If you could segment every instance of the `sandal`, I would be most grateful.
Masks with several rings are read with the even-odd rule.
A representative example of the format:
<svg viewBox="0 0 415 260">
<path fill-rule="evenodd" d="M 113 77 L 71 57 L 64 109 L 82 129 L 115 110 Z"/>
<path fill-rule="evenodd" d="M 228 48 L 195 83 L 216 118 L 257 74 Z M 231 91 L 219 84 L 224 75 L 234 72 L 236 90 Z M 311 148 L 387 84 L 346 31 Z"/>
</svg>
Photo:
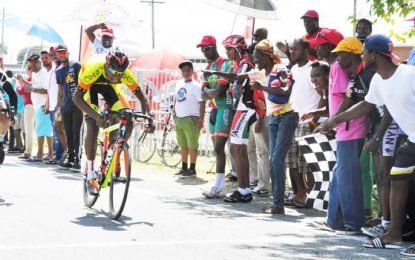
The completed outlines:
<svg viewBox="0 0 415 260">
<path fill-rule="evenodd" d="M 31 155 L 29 154 L 24 153 L 16 158 L 21 159 L 26 159 L 24 160 L 30 159 Z"/>
<path fill-rule="evenodd" d="M 28 159 L 26 160 L 29 162 L 41 162 L 43 161 L 35 156 L 32 156 Z"/>
<path fill-rule="evenodd" d="M 262 212 L 266 214 L 278 215 L 282 215 L 286 213 L 285 212 L 284 208 L 277 207 L 273 206 L 270 207 L 262 209 Z"/>
<path fill-rule="evenodd" d="M 387 244 L 379 238 L 375 238 L 371 240 L 370 239 L 362 245 L 367 248 L 382 249 L 399 249 L 403 247 L 401 245 L 393 244 Z"/>
<path fill-rule="evenodd" d="M 295 207 L 298 208 L 309 208 L 306 202 L 306 200 L 305 200 L 302 202 L 298 201 L 294 199 L 292 202 Z"/>
</svg>

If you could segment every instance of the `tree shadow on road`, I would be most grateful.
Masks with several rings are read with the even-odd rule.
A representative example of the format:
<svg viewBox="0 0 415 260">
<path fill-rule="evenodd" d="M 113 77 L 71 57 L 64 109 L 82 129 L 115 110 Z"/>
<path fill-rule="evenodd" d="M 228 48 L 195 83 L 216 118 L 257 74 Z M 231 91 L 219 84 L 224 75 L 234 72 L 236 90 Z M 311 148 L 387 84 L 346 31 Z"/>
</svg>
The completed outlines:
<svg viewBox="0 0 415 260">
<path fill-rule="evenodd" d="M 399 259 L 399 251 L 393 250 L 377 250 L 364 248 L 360 238 L 353 238 L 346 236 L 323 236 L 319 235 L 315 236 L 300 235 L 294 232 L 290 234 L 270 234 L 271 237 L 281 237 L 283 242 L 271 242 L 259 244 L 248 244 L 244 243 L 235 245 L 234 248 L 240 250 L 247 250 L 247 252 L 260 251 L 264 251 L 264 257 L 278 259 L 366 259 Z M 302 241 L 304 239 L 312 240 L 312 242 Z"/>
<path fill-rule="evenodd" d="M 84 226 L 93 227 L 98 227 L 104 230 L 115 231 L 126 231 L 128 227 L 135 225 L 146 225 L 152 227 L 155 223 L 147 222 L 131 222 L 132 218 L 127 216 L 122 216 L 117 220 L 111 219 L 109 215 L 105 211 L 101 210 L 90 209 L 91 212 L 87 213 L 85 216 L 76 218 L 76 220 L 71 221 L 72 223 Z"/>
<path fill-rule="evenodd" d="M 198 215 L 204 215 L 209 218 L 231 218 L 248 217 L 252 218 L 254 213 L 257 220 L 270 221 L 279 220 L 291 222 L 299 222 L 305 218 L 312 218 L 326 216 L 325 212 L 312 209 L 302 209 L 286 208 L 286 215 L 278 215 L 262 214 L 262 209 L 271 205 L 271 202 L 269 198 L 255 197 L 253 202 L 249 203 L 227 203 L 220 199 L 206 199 L 202 197 L 192 198 L 176 197 L 167 197 L 158 197 L 164 203 L 173 204 L 188 211 Z"/>
<path fill-rule="evenodd" d="M 5 201 L 1 196 L 0 199 L 0 206 L 4 206 L 8 207 L 14 205 L 13 203 L 5 202 Z"/>
</svg>

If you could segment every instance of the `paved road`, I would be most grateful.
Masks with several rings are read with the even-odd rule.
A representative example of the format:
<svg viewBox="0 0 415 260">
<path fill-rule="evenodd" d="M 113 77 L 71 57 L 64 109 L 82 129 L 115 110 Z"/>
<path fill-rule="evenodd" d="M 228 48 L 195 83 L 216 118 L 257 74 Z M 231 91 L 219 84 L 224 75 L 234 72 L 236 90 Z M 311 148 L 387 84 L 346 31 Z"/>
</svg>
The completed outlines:
<svg viewBox="0 0 415 260">
<path fill-rule="evenodd" d="M 134 172 L 127 204 L 123 215 L 119 221 L 113 221 L 107 216 L 108 208 L 108 191 L 105 189 L 93 210 L 83 207 L 81 179 L 81 175 L 59 170 L 55 167 L 19 161 L 15 156 L 8 156 L 0 169 L 0 259 L 60 259 L 250 259 L 399 259 L 399 250 L 376 250 L 364 249 L 361 245 L 365 238 L 359 237 L 338 236 L 329 232 L 315 230 L 310 223 L 317 220 L 323 220 L 324 213 L 313 210 L 288 209 L 285 216 L 270 216 L 259 213 L 261 208 L 269 203 L 269 198 L 255 198 L 255 202 L 248 204 L 229 204 L 216 200 L 205 200 L 200 195 L 200 189 L 210 187 L 206 180 L 200 179 L 181 181 L 172 177 L 171 171 L 157 170 L 137 164 L 133 166 Z"/>
</svg>

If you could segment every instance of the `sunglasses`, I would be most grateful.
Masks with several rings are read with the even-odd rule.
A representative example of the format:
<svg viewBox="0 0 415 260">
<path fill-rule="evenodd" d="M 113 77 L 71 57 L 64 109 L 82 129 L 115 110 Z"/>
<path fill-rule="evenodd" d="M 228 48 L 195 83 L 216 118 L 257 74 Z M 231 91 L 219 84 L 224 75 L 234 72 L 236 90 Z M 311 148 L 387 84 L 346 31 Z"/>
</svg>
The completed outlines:
<svg viewBox="0 0 415 260">
<path fill-rule="evenodd" d="M 204 52 L 206 52 L 211 50 L 215 47 L 212 45 L 211 46 L 201 47 L 201 51 Z"/>
<path fill-rule="evenodd" d="M 110 71 L 110 74 L 115 75 L 123 75 L 124 73 L 125 72 L 120 72 L 113 69 L 109 67 L 107 69 L 109 73 Z"/>
</svg>

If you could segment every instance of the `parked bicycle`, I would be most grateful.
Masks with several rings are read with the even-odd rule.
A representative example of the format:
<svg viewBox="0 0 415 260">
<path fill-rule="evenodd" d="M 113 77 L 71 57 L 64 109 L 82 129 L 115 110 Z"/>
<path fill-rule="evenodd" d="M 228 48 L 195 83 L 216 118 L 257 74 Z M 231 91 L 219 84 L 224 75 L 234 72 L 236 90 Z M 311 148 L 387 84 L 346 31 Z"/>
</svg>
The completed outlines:
<svg viewBox="0 0 415 260">
<path fill-rule="evenodd" d="M 119 123 L 105 128 L 100 136 L 99 142 L 101 158 L 101 164 L 99 172 L 97 173 L 100 186 L 99 191 L 103 188 L 110 187 L 109 198 L 109 203 L 110 215 L 112 219 L 118 219 L 121 215 L 127 199 L 131 174 L 131 160 L 129 152 L 129 147 L 126 141 L 126 136 L 127 124 L 134 118 L 145 119 L 148 125 L 152 125 L 152 117 L 147 115 L 127 109 L 128 110 L 114 111 L 110 111 L 104 112 L 110 114 L 117 114 L 120 118 Z M 100 194 L 90 194 L 87 189 L 87 177 L 85 172 L 84 174 L 83 189 L 83 197 L 86 206 L 90 208 L 95 204 Z M 109 140 L 110 132 L 118 130 L 118 136 L 113 140 Z"/>
<path fill-rule="evenodd" d="M 174 129 L 175 129 L 172 110 L 170 108 L 169 110 L 160 112 L 153 122 L 155 127 L 155 132 L 151 134 L 144 131 L 146 125 L 141 122 L 137 122 L 134 127 L 133 136 L 132 140 L 138 140 L 133 147 L 133 154 L 134 158 L 143 163 L 147 162 L 154 156 L 156 149 L 163 165 L 170 167 L 176 167 L 181 163 L 180 149 L 177 142 Z"/>
</svg>

